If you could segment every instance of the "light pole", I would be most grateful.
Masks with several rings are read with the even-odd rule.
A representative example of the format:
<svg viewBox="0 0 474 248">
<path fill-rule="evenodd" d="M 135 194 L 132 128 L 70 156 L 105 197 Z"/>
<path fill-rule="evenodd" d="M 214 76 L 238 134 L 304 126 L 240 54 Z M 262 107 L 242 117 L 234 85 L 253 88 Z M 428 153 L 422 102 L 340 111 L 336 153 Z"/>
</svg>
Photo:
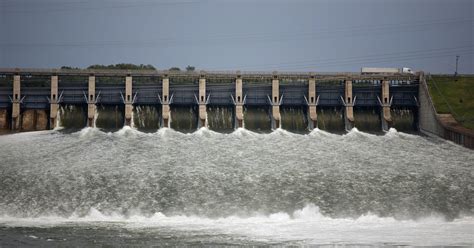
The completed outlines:
<svg viewBox="0 0 474 248">
<path fill-rule="evenodd" d="M 457 55 L 456 56 L 456 64 L 455 75 L 453 76 L 457 77 L 458 73 L 458 65 L 459 57 L 461 56 Z"/>
</svg>

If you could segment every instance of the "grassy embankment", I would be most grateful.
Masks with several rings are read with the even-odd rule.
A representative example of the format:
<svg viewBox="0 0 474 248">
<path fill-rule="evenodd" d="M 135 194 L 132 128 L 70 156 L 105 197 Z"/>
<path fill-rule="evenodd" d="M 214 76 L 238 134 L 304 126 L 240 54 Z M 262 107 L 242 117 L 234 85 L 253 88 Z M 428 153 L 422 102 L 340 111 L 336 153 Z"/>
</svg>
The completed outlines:
<svg viewBox="0 0 474 248">
<path fill-rule="evenodd" d="M 446 113 L 451 113 L 456 120 L 463 126 L 474 130 L 474 75 L 453 77 L 454 76 L 438 75 L 439 76 L 433 75 L 428 81 L 429 90 L 437 112 L 441 114 Z"/>
</svg>

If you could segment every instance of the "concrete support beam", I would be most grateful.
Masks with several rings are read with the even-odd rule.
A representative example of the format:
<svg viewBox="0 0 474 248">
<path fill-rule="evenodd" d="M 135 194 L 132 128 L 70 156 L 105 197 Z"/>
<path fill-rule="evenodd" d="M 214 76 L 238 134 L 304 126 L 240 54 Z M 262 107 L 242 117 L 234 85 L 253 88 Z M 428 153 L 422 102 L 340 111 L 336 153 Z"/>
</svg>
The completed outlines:
<svg viewBox="0 0 474 248">
<path fill-rule="evenodd" d="M 309 124 L 309 128 L 312 129 L 317 127 L 317 106 L 316 85 L 316 81 L 313 75 L 309 80 L 308 89 L 308 104 L 310 121 Z"/>
<path fill-rule="evenodd" d="M 200 127 L 207 127 L 207 123 L 206 122 L 207 118 L 206 101 L 206 80 L 204 76 L 201 76 L 199 80 L 199 96 L 198 100 L 199 106 L 199 121 Z"/>
<path fill-rule="evenodd" d="M 20 129 L 20 114 L 21 94 L 21 88 L 20 75 L 14 75 L 13 78 L 13 87 L 12 108 L 12 127 L 11 125 L 12 130 L 16 130 Z"/>
<path fill-rule="evenodd" d="M 382 105 L 382 130 L 384 131 L 388 131 L 390 127 L 391 126 L 389 126 L 392 121 L 391 114 L 391 101 L 389 91 L 390 85 L 389 81 L 384 80 L 382 83 L 382 97 L 381 101 Z"/>
<path fill-rule="evenodd" d="M 56 128 L 56 124 L 58 116 L 59 104 L 58 85 L 58 77 L 57 75 L 53 75 L 52 77 L 51 75 L 51 86 L 50 105 L 50 116 L 49 120 L 50 125 L 50 129 L 52 129 Z"/>
<path fill-rule="evenodd" d="M 272 81 L 272 97 L 271 101 L 272 103 L 272 127 L 273 129 L 280 128 L 281 119 L 280 110 L 280 100 L 279 85 L 279 81 L 278 77 L 274 74 Z"/>
<path fill-rule="evenodd" d="M 88 126 L 90 127 L 94 127 L 95 123 L 96 111 L 97 111 L 96 106 L 96 102 L 95 83 L 95 77 L 94 75 L 90 75 L 88 79 L 88 93 L 87 97 L 88 111 Z"/>
<path fill-rule="evenodd" d="M 125 105 L 125 125 L 131 126 L 132 124 L 133 105 L 132 86 L 132 76 L 128 75 L 130 76 L 126 76 L 125 81 L 125 97 L 124 95 L 125 101 L 124 100 Z"/>
<path fill-rule="evenodd" d="M 346 81 L 345 82 L 345 100 L 344 98 L 345 104 L 345 129 L 347 130 L 351 130 L 354 126 L 354 117 L 353 110 L 354 102 L 352 90 L 352 81 L 348 80 Z"/>
<path fill-rule="evenodd" d="M 163 125 L 161 126 L 168 127 L 170 126 L 170 108 L 169 103 L 170 105 L 169 85 L 169 80 L 168 76 L 164 76 L 162 80 L 162 117 Z"/>
<path fill-rule="evenodd" d="M 238 75 L 236 80 L 235 93 L 235 103 L 236 123 L 238 128 L 242 128 L 243 126 L 243 119 L 244 121 L 243 110 L 244 100 L 242 87 L 243 85 L 241 75 Z"/>
</svg>

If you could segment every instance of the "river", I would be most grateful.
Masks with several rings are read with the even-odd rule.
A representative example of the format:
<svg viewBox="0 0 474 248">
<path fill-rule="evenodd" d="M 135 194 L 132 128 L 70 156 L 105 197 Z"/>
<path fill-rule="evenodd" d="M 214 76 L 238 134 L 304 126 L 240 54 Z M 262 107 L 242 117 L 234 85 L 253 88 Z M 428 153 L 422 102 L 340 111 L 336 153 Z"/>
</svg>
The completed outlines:
<svg viewBox="0 0 474 248">
<path fill-rule="evenodd" d="M 390 246 L 406 245 L 421 246 L 474 246 L 474 155 L 472 151 L 444 140 L 399 132 L 393 129 L 382 135 L 368 134 L 355 129 L 342 135 L 315 130 L 308 134 L 296 134 L 280 129 L 264 134 L 239 129 L 231 133 L 223 134 L 203 128 L 187 135 L 165 127 L 153 133 L 145 133 L 125 126 L 120 131 L 106 132 L 92 127 L 73 132 L 61 130 L 0 135 L 0 246 L 74 246 L 227 245 L 311 245 Z"/>
</svg>

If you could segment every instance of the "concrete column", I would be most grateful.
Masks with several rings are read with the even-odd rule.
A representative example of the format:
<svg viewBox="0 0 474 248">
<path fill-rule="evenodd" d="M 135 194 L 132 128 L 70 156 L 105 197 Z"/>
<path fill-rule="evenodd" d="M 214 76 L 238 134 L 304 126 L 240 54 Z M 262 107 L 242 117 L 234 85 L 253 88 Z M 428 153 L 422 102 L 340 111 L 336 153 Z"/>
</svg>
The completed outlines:
<svg viewBox="0 0 474 248">
<path fill-rule="evenodd" d="M 169 79 L 167 75 L 165 75 L 165 76 L 162 80 L 162 114 L 163 126 L 165 127 L 169 127 L 170 123 L 170 109 L 169 105 L 170 101 L 169 90 Z"/>
<path fill-rule="evenodd" d="M 20 113 L 21 93 L 21 88 L 20 75 L 14 75 L 13 80 L 13 87 L 12 116 L 12 130 L 16 130 L 20 128 Z"/>
<path fill-rule="evenodd" d="M 272 97 L 271 102 L 272 100 L 272 120 L 273 118 L 272 124 L 274 129 L 279 128 L 280 128 L 280 122 L 281 118 L 280 111 L 280 104 L 279 85 L 279 80 L 278 78 L 275 74 L 272 81 Z"/>
<path fill-rule="evenodd" d="M 382 100 L 381 98 L 382 106 L 382 117 L 383 115 L 382 122 L 382 128 L 384 131 L 388 131 L 390 123 L 392 122 L 391 115 L 391 111 L 390 106 L 391 108 L 389 91 L 390 85 L 389 81 L 384 80 L 382 83 Z"/>
<path fill-rule="evenodd" d="M 94 127 L 95 123 L 96 109 L 96 103 L 95 84 L 95 77 L 94 75 L 90 75 L 88 81 L 88 94 L 87 98 L 88 110 L 88 126 L 90 127 Z"/>
<path fill-rule="evenodd" d="M 56 127 L 56 124 L 58 116 L 59 104 L 58 85 L 58 77 L 57 75 L 53 75 L 52 77 L 51 75 L 51 86 L 50 105 L 50 128 L 53 129 Z"/>
<path fill-rule="evenodd" d="M 131 126 L 132 120 L 133 107 L 132 90 L 132 76 L 128 75 L 130 76 L 126 76 L 125 83 L 125 125 Z"/>
<path fill-rule="evenodd" d="M 345 82 L 345 125 L 346 130 L 351 130 L 354 126 L 354 120 L 353 107 L 354 105 L 353 100 L 352 87 L 352 81 L 348 80 L 346 81 Z"/>
<path fill-rule="evenodd" d="M 206 127 L 207 125 L 206 121 L 207 119 L 206 100 L 206 80 L 204 76 L 201 76 L 199 80 L 199 100 L 198 98 L 199 106 L 199 118 L 200 126 L 202 127 Z"/>
<path fill-rule="evenodd" d="M 243 103 L 244 105 L 243 98 L 243 92 L 242 87 L 243 85 L 241 75 L 238 75 L 236 81 L 235 103 L 236 105 L 235 107 L 237 127 L 242 128 L 243 126 L 243 118 L 244 120 L 243 111 Z"/>
<path fill-rule="evenodd" d="M 316 100 L 317 102 L 316 93 L 316 81 L 313 75 L 309 80 L 308 89 L 308 99 L 310 123 L 310 129 L 317 127 L 317 109 Z"/>
</svg>

